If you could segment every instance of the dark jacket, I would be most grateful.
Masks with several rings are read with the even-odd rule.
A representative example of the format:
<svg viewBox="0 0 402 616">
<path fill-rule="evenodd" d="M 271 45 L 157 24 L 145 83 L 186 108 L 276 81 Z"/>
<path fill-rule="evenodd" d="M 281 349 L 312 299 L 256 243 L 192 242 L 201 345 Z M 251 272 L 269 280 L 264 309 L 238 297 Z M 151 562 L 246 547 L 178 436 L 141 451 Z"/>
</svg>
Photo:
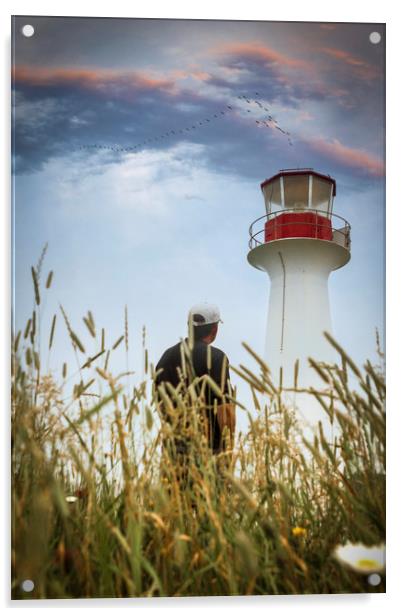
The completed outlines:
<svg viewBox="0 0 402 616">
<path fill-rule="evenodd" d="M 225 402 L 225 394 L 229 393 L 230 384 L 229 377 L 229 362 L 227 356 L 219 349 L 200 341 L 195 341 L 190 357 L 186 357 L 181 342 L 167 349 L 163 354 L 156 367 L 157 376 L 155 381 L 156 387 L 168 381 L 176 389 L 180 382 L 180 374 L 186 373 L 187 377 L 184 381 L 186 386 L 190 385 L 194 378 L 208 374 L 223 393 L 223 397 L 218 395 L 210 386 L 205 386 L 205 403 L 209 425 L 209 445 L 215 453 L 219 450 L 221 436 L 216 415 L 213 410 L 214 404 L 220 405 Z M 183 364 L 183 356 L 185 363 L 185 371 Z M 198 391 L 200 394 L 201 386 Z"/>
</svg>

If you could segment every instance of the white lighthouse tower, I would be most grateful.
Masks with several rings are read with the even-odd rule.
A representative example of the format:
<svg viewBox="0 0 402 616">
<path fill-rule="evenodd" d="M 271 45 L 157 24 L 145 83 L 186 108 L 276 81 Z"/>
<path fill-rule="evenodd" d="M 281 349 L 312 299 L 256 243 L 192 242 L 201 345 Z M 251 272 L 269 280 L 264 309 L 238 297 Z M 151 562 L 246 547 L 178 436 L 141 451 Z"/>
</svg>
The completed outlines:
<svg viewBox="0 0 402 616">
<path fill-rule="evenodd" d="M 332 348 L 324 336 L 323 331 L 331 332 L 331 320 L 328 290 L 328 279 L 331 272 L 344 266 L 350 260 L 350 226 L 347 221 L 333 213 L 333 203 L 336 192 L 336 183 L 334 179 L 309 169 L 290 169 L 281 171 L 261 184 L 265 202 L 266 214 L 251 224 L 248 260 L 251 265 L 267 273 L 271 281 L 265 347 L 265 359 L 271 371 L 273 380 L 278 384 L 281 368 L 283 387 L 292 387 L 294 380 L 295 361 L 299 360 L 299 386 L 306 387 L 318 385 L 318 377 L 308 363 L 308 356 L 320 361 L 332 362 L 335 358 Z M 323 411 L 309 399 L 298 396 L 296 403 L 303 419 L 313 430 L 320 418 L 325 428 L 328 423 Z"/>
</svg>

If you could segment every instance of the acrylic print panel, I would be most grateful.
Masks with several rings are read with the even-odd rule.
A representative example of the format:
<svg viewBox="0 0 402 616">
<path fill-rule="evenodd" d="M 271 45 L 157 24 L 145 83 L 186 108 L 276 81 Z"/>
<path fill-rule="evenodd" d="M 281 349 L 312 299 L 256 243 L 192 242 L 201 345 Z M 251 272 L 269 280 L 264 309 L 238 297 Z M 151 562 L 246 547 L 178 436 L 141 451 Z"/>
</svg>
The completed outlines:
<svg viewBox="0 0 402 616">
<path fill-rule="evenodd" d="M 385 592 L 385 440 L 383 340 L 384 326 L 384 80 L 385 28 L 384 24 L 256 22 L 18 16 L 12 19 L 13 298 L 12 481 L 12 598 L 23 599 L 351 593 Z"/>
</svg>

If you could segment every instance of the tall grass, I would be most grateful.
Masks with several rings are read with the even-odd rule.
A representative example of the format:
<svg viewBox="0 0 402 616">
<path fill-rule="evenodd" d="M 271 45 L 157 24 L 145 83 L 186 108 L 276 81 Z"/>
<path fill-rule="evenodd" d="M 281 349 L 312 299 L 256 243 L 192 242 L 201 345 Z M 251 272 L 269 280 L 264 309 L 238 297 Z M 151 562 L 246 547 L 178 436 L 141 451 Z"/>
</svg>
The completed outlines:
<svg viewBox="0 0 402 616">
<path fill-rule="evenodd" d="M 384 575 L 380 586 L 368 586 L 367 577 L 342 566 L 332 557 L 335 546 L 350 541 L 373 545 L 385 541 L 385 389 L 383 371 L 369 362 L 359 369 L 336 342 L 332 341 L 339 354 L 339 365 L 312 364 L 322 378 L 322 389 L 309 392 L 314 403 L 318 400 L 337 427 L 337 440 L 329 443 L 322 430 L 312 442 L 304 440 L 294 411 L 284 404 L 283 390 L 275 388 L 265 363 L 249 348 L 253 369 L 244 366 L 234 369 L 250 388 L 255 407 L 238 410 L 248 415 L 248 432 L 238 434 L 233 450 L 214 457 L 209 453 L 201 420 L 202 401 L 193 387 L 176 393 L 163 388 L 157 393 L 150 385 L 155 374 L 145 352 L 143 380 L 132 387 L 128 373 L 113 375 L 108 370 L 110 356 L 123 340 L 128 352 L 128 316 L 125 308 L 124 334 L 107 349 L 104 330 L 98 331 L 91 311 L 83 318 L 89 337 L 97 341 L 98 351 L 88 358 L 85 340 L 78 337 L 64 310 L 50 321 L 48 348 L 52 347 L 55 331 L 63 322 L 80 366 L 74 380 L 63 365 L 63 380 L 57 384 L 49 371 L 43 369 L 37 328 L 40 318 L 41 295 L 51 286 L 52 275 L 47 277 L 45 289 L 41 288 L 38 268 L 32 268 L 35 301 L 34 310 L 24 330 L 14 333 L 12 367 L 12 595 L 14 599 L 34 598 L 126 597 L 369 592 L 385 591 Z M 184 484 L 177 460 L 170 454 L 172 435 L 180 432 L 191 445 Z M 28 594 L 21 587 L 25 579 L 34 581 L 34 590 Z M 170 411 L 170 422 L 163 420 Z"/>
</svg>

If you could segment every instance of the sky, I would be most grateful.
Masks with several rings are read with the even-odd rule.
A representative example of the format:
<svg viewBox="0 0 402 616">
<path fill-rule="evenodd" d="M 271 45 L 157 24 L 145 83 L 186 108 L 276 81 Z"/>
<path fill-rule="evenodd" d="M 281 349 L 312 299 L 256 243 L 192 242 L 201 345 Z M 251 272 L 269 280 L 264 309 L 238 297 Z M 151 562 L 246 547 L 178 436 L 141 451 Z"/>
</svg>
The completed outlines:
<svg viewBox="0 0 402 616">
<path fill-rule="evenodd" d="M 15 18 L 13 48 L 13 132 L 14 316 L 17 329 L 23 327 L 32 310 L 31 265 L 36 264 L 44 244 L 49 243 L 42 274 L 54 269 L 54 284 L 41 306 L 41 331 L 47 333 L 54 313 L 59 313 L 54 346 L 46 364 L 57 376 L 64 360 L 73 361 L 59 309 L 61 303 L 90 354 L 96 350 L 81 318 L 91 309 L 98 327 L 105 327 L 109 346 L 124 332 L 124 308 L 127 304 L 129 323 L 129 364 L 141 378 L 142 329 L 145 325 L 150 358 L 155 364 L 164 350 L 185 335 L 187 311 L 191 305 L 203 300 L 218 304 L 224 321 L 215 344 L 227 353 L 232 364 L 252 363 L 241 344 L 244 340 L 258 353 L 263 354 L 269 291 L 269 277 L 247 264 L 249 224 L 265 212 L 259 183 L 284 168 L 309 167 L 334 177 L 338 185 L 333 212 L 347 219 L 352 227 L 352 261 L 331 275 L 329 284 L 334 336 L 358 363 L 375 356 L 375 330 L 384 335 L 385 187 L 384 146 L 385 29 L 382 24 L 221 21 L 21 17 Z M 20 30 L 28 22 L 35 27 L 34 37 L 25 38 Z M 123 346 L 116 350 L 116 365 L 126 365 Z M 382 36 L 378 45 L 369 41 L 373 30 Z"/>
</svg>

